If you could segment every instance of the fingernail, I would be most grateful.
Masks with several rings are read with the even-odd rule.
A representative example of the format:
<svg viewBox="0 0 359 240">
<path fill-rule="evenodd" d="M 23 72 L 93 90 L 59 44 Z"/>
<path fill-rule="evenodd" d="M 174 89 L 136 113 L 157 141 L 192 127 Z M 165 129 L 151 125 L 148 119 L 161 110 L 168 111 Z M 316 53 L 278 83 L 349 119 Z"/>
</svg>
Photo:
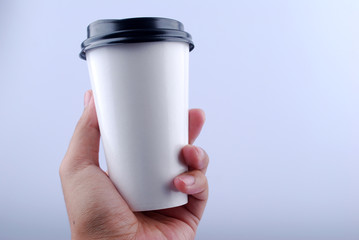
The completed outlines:
<svg viewBox="0 0 359 240">
<path fill-rule="evenodd" d="M 199 147 L 195 147 L 199 161 L 200 167 L 200 168 L 204 167 L 202 165 L 204 164 L 203 159 L 204 161 L 204 154 L 205 156 L 203 149 Z"/>
<path fill-rule="evenodd" d="M 86 91 L 84 98 L 84 107 L 86 108 L 90 101 L 91 97 L 90 91 Z"/>
<path fill-rule="evenodd" d="M 184 183 L 186 184 L 184 185 L 190 186 L 194 184 L 195 182 L 195 178 L 191 175 L 182 175 L 184 176 L 180 176 L 179 179 Z"/>
</svg>

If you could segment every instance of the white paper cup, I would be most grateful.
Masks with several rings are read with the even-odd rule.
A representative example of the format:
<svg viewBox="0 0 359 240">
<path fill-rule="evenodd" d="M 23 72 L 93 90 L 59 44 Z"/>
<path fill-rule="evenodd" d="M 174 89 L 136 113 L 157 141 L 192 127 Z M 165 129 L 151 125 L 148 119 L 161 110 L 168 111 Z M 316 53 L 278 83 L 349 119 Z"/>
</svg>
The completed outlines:
<svg viewBox="0 0 359 240">
<path fill-rule="evenodd" d="M 105 154 L 110 178 L 133 211 L 143 211 L 176 207 L 187 203 L 187 195 L 180 192 L 173 187 L 173 178 L 187 170 L 181 158 L 181 150 L 188 142 L 188 69 L 189 51 L 194 48 L 190 35 L 183 31 L 183 25 L 175 20 L 159 18 L 136 18 L 121 20 L 100 20 L 89 25 L 88 30 L 89 38 L 83 43 L 81 57 L 87 60 Z M 187 37 L 179 38 L 180 34 Z"/>
</svg>

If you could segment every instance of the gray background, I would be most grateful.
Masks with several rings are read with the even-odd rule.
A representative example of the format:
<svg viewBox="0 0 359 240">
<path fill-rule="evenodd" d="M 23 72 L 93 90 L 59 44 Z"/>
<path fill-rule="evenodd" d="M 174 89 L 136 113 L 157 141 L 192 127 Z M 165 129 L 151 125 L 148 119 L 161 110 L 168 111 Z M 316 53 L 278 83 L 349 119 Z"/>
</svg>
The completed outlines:
<svg viewBox="0 0 359 240">
<path fill-rule="evenodd" d="M 72 1 L 68 0 L 40 1 L 0 0 L 0 209 L 0 239 L 70 239 L 70 232 L 58 174 L 58 167 L 65 153 L 74 128 L 83 108 L 83 93 L 90 88 L 86 63 L 78 58 L 80 43 L 86 38 L 86 26 L 92 21 L 103 18 L 120 18 L 142 16 L 158 16 L 174 18 L 183 22 L 187 31 L 192 34 L 196 47 L 190 55 L 190 106 L 203 108 L 207 114 L 207 121 L 202 134 L 196 144 L 205 148 L 211 157 L 208 177 L 210 184 L 210 199 L 196 239 L 293 240 L 350 240 L 359 239 L 359 29 L 359 1 L 338 0 L 272 1 L 135 1 Z M 103 153 L 101 153 L 101 164 L 105 169 Z"/>
</svg>

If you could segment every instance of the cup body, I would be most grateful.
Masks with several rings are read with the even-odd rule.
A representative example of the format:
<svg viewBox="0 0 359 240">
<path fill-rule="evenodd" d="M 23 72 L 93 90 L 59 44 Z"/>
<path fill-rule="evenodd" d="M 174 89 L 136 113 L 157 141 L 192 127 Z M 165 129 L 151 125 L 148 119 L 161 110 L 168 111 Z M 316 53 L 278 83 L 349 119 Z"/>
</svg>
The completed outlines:
<svg viewBox="0 0 359 240">
<path fill-rule="evenodd" d="M 97 47 L 87 51 L 86 55 L 104 150 L 110 179 L 133 211 L 143 211 L 167 208 L 179 206 L 187 203 L 187 195 L 175 190 L 173 183 L 174 178 L 188 169 L 181 158 L 181 150 L 188 142 L 188 72 L 189 50 L 188 44 L 184 42 L 166 41 L 128 43 Z"/>
</svg>

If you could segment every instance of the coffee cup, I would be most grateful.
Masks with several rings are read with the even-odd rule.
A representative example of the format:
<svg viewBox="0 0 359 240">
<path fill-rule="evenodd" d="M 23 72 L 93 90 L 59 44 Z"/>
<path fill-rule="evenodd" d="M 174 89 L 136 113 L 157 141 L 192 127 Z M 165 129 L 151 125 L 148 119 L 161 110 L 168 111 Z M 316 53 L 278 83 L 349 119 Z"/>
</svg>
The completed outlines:
<svg viewBox="0 0 359 240">
<path fill-rule="evenodd" d="M 187 203 L 187 195 L 176 190 L 173 184 L 174 177 L 188 170 L 181 156 L 181 149 L 188 144 L 188 77 L 189 53 L 194 47 L 191 35 L 184 31 L 183 24 L 176 20 L 164 18 L 131 18 L 116 20 L 99 20 L 92 23 L 88 26 L 88 37 L 82 44 L 81 58 L 87 61 L 101 135 L 109 176 L 119 192 L 133 211 L 145 211 L 176 207 Z"/>
</svg>

